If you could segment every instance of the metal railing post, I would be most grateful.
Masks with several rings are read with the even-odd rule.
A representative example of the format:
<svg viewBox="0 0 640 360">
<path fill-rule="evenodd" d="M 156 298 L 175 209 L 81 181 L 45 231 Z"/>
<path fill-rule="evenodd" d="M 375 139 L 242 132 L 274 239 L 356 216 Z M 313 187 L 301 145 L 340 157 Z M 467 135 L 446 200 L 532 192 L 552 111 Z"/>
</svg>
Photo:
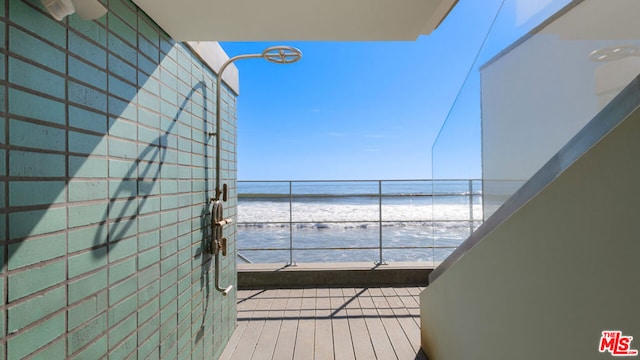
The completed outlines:
<svg viewBox="0 0 640 360">
<path fill-rule="evenodd" d="M 436 247 L 435 238 L 435 219 L 436 221 L 435 214 L 435 196 L 436 192 L 437 180 L 432 179 L 431 182 L 431 247 L 432 265 L 435 269 L 435 245 Z"/>
<path fill-rule="evenodd" d="M 474 224 L 473 205 L 473 180 L 469 179 L 471 180 L 468 180 L 469 194 L 469 204 L 470 224 L 470 230 L 469 234 L 470 236 L 473 232 Z"/>
<path fill-rule="evenodd" d="M 293 225 L 292 198 L 293 200 L 292 191 L 292 181 L 289 181 L 289 265 L 293 265 Z"/>
<path fill-rule="evenodd" d="M 383 250 L 382 229 L 382 182 L 380 179 L 378 182 L 378 187 L 379 209 L 379 259 L 378 264 L 384 264 L 383 257 Z"/>
</svg>

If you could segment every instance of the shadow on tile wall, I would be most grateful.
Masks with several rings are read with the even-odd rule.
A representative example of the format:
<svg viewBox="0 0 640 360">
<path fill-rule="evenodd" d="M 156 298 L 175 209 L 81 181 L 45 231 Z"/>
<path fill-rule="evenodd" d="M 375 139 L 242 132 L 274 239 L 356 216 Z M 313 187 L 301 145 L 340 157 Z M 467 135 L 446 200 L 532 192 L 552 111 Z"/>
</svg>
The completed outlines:
<svg viewBox="0 0 640 360">
<path fill-rule="evenodd" d="M 103 0 L 110 13 L 97 21 L 84 21 L 73 14 L 60 23 L 50 18 L 38 0 L 0 0 L 0 38 L 5 39 L 0 58 L 0 251 L 3 265 L 0 288 L 0 358 L 17 359 L 33 355 L 56 358 L 99 358 L 107 354 L 114 357 L 217 358 L 235 326 L 235 296 L 225 297 L 209 290 L 214 277 L 211 256 L 202 250 L 207 233 L 207 207 L 215 161 L 209 150 L 215 143 L 208 133 L 214 126 L 215 96 L 212 89 L 216 75 L 185 45 L 172 40 L 129 0 Z M 235 94 L 225 88 L 222 96 L 223 140 L 222 177 L 232 187 L 228 216 L 235 216 Z M 235 259 L 229 255 L 222 265 L 224 281 L 235 282 Z M 230 252 L 235 253 L 235 227 L 229 227 L 225 236 L 231 241 Z"/>
</svg>

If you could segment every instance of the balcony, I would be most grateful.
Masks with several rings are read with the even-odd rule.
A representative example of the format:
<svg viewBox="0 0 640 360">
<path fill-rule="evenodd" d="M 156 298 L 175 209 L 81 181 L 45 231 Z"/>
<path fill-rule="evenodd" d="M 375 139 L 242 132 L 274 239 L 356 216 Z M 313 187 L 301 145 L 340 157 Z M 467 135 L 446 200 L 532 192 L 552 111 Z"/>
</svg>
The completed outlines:
<svg viewBox="0 0 640 360">
<path fill-rule="evenodd" d="M 426 359 L 420 348 L 419 311 L 418 295 L 427 284 L 430 271 L 480 224 L 482 219 L 479 180 L 459 180 L 287 181 L 238 181 L 238 327 L 220 359 Z"/>
</svg>

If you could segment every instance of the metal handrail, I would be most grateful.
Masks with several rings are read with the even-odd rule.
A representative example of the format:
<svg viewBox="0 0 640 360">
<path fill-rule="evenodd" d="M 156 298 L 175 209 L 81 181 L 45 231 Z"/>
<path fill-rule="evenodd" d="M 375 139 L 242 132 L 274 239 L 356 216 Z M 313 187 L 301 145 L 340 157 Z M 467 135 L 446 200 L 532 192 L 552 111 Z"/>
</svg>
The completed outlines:
<svg viewBox="0 0 640 360">
<path fill-rule="evenodd" d="M 260 247 L 238 248 L 238 257 L 245 262 L 251 263 L 253 262 L 240 251 L 289 251 L 289 264 L 294 264 L 293 251 L 344 250 L 378 250 L 377 264 L 385 264 L 383 250 L 439 249 L 455 249 L 457 246 L 436 246 L 435 244 L 422 246 L 383 246 L 383 224 L 390 223 L 457 223 L 468 222 L 471 234 L 476 224 L 482 223 L 482 218 L 474 220 L 474 196 L 481 195 L 479 191 L 474 193 L 473 183 L 480 179 L 440 179 L 436 180 L 420 179 L 412 179 L 409 180 L 292 180 L 238 181 L 238 184 L 247 183 L 276 183 L 283 184 L 284 189 L 286 184 L 289 191 L 275 193 L 263 194 L 249 193 L 248 197 L 259 199 L 270 200 L 278 199 L 284 202 L 287 198 L 289 205 L 289 221 L 255 221 L 247 222 L 239 221 L 238 225 L 268 225 L 281 224 L 289 227 L 289 243 L 287 247 Z M 293 233 L 294 225 L 301 224 L 342 224 L 345 223 L 361 223 L 378 224 L 379 229 L 378 240 L 378 246 L 334 247 L 300 247 L 293 246 Z M 466 196 L 469 200 L 469 217 L 465 219 L 437 219 L 433 217 L 429 219 L 383 219 L 383 198 L 402 197 L 438 197 L 440 196 Z M 376 219 L 350 220 L 304 220 L 294 221 L 294 211 L 293 204 L 295 199 L 308 198 L 315 198 L 320 199 L 326 198 L 352 197 L 377 197 L 378 213 Z M 295 194 L 293 190 L 293 183 L 315 183 L 326 184 L 359 183 L 377 185 L 377 192 L 373 192 L 346 194 L 333 194 L 317 193 Z M 424 182 L 432 184 L 431 193 L 407 194 L 384 194 L 382 184 L 387 183 L 399 183 L 397 182 L 414 183 Z M 433 183 L 469 182 L 466 194 L 452 193 L 436 193 L 433 188 Z M 238 193 L 238 199 L 242 202 L 243 194 Z"/>
</svg>

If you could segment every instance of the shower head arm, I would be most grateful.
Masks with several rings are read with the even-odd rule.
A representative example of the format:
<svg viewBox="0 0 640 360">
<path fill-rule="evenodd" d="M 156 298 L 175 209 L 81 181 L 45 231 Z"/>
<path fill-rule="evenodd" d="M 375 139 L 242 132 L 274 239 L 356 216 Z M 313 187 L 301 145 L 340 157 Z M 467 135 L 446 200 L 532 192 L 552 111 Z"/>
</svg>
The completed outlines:
<svg viewBox="0 0 640 360">
<path fill-rule="evenodd" d="M 218 71 L 216 85 L 216 118 L 219 119 L 220 91 L 222 82 L 223 74 L 227 67 L 234 62 L 238 60 L 256 58 L 261 58 L 263 54 L 247 54 L 235 56 L 225 61 L 220 67 Z M 216 131 L 219 132 L 219 130 Z"/>
<path fill-rule="evenodd" d="M 222 79 L 222 75 L 223 73 L 230 64 L 238 60 L 256 58 L 261 58 L 263 54 L 245 54 L 243 55 L 238 55 L 231 58 L 225 61 L 219 68 L 217 76 L 219 80 Z M 217 82 L 220 83 L 220 81 Z"/>
<path fill-rule="evenodd" d="M 221 94 L 221 88 L 223 73 L 230 64 L 238 60 L 246 59 L 261 58 L 273 63 L 282 64 L 288 64 L 296 62 L 300 60 L 302 56 L 301 50 L 288 46 L 273 46 L 265 49 L 261 54 L 247 54 L 235 56 L 225 61 L 220 67 L 218 71 L 216 82 L 216 130 L 215 134 L 216 140 L 216 179 L 215 200 L 219 200 L 222 192 L 220 188 L 220 150 L 221 146 L 220 142 L 221 124 L 221 106 L 220 102 Z"/>
<path fill-rule="evenodd" d="M 227 185 L 222 186 L 224 190 L 220 189 L 221 171 L 221 87 L 224 72 L 229 65 L 238 60 L 256 58 L 263 58 L 269 62 L 287 64 L 299 61 L 302 55 L 298 49 L 282 46 L 276 46 L 265 49 L 261 54 L 253 54 L 239 55 L 226 60 L 219 68 L 216 79 L 216 133 L 208 135 L 215 135 L 216 147 L 216 151 L 215 160 L 216 164 L 215 177 L 216 186 L 215 191 L 215 197 L 209 200 L 219 207 L 220 219 L 214 219 L 212 213 L 212 235 L 214 228 L 213 221 L 217 221 L 220 227 L 228 222 L 222 216 L 222 203 L 220 200 L 221 194 L 223 201 L 227 201 Z M 232 285 L 225 288 L 220 287 L 219 280 L 221 274 L 220 269 L 219 248 L 220 244 L 218 241 L 226 242 L 222 235 L 222 228 L 216 228 L 218 235 L 216 241 L 212 241 L 211 247 L 215 245 L 217 250 L 215 256 L 216 271 L 215 289 L 226 295 L 231 291 Z M 224 224 L 219 223 L 224 220 Z"/>
<path fill-rule="evenodd" d="M 256 58 L 261 58 L 263 54 L 247 54 L 243 55 L 239 55 L 226 60 L 220 67 L 218 71 L 216 82 L 216 129 L 215 133 L 216 141 L 216 179 L 215 200 L 219 200 L 221 192 L 220 187 L 220 156 L 219 151 L 220 147 L 221 119 L 221 107 L 220 103 L 221 95 L 221 87 L 224 72 L 229 65 L 238 60 Z"/>
<path fill-rule="evenodd" d="M 230 64 L 238 60 L 260 58 L 262 58 L 270 62 L 280 64 L 288 64 L 296 62 L 300 60 L 302 56 L 301 51 L 296 48 L 288 46 L 273 46 L 266 49 L 261 54 L 244 54 L 235 56 L 225 61 L 220 67 L 218 71 L 216 85 L 217 97 L 219 97 L 223 73 Z"/>
</svg>

